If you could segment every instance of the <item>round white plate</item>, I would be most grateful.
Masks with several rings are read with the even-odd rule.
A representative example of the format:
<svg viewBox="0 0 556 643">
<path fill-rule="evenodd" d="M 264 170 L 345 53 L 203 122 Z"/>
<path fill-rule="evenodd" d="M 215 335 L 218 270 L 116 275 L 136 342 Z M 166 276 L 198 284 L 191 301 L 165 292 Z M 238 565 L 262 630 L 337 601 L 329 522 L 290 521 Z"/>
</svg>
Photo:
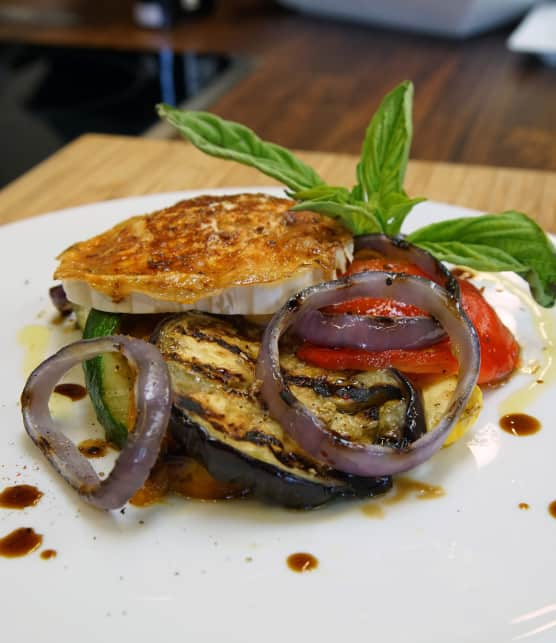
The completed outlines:
<svg viewBox="0 0 556 643">
<path fill-rule="evenodd" d="M 125 199 L 80 207 L 0 228 L 0 273 L 2 277 L 2 307 L 0 349 L 0 488 L 23 482 L 38 486 L 45 494 L 37 506 L 20 511 L 0 509 L 0 538 L 18 527 L 31 527 L 44 536 L 43 547 L 57 550 L 56 559 L 42 560 L 38 551 L 16 559 L 0 558 L 0 594 L 2 639 L 22 643 L 124 641 L 139 643 L 180 640 L 202 643 L 278 643 L 315 640 L 324 643 L 352 640 L 386 643 L 502 643 L 522 639 L 545 643 L 556 637 L 556 521 L 548 512 L 548 504 L 556 498 L 556 434 L 552 427 L 554 386 L 547 371 L 524 410 L 517 397 L 514 406 L 538 418 L 544 426 L 535 436 L 516 438 L 497 428 L 502 404 L 518 390 L 533 384 L 541 375 L 522 372 L 501 388 L 486 392 L 483 412 L 469 435 L 410 474 L 414 479 L 442 486 L 446 494 L 433 500 L 410 499 L 394 505 L 382 505 L 384 518 L 372 518 L 361 510 L 369 501 L 346 502 L 309 512 L 288 511 L 248 501 L 199 502 L 176 499 L 145 509 L 127 507 L 124 513 L 102 513 L 87 506 L 57 478 L 23 430 L 18 399 L 24 382 L 23 367 L 26 350 L 21 343 L 21 330 L 32 325 L 45 327 L 51 350 L 75 336 L 48 322 L 55 316 L 47 294 L 58 253 L 72 243 L 101 231 L 128 216 L 157 209 L 189 194 L 180 193 Z M 519 279 L 504 275 L 501 282 L 486 279 L 486 292 L 524 348 L 523 363 L 531 371 L 551 358 L 551 328 L 556 316 L 531 304 Z M 425 202 L 408 218 L 413 227 L 442 218 L 477 214 L 457 207 Z M 319 559 L 318 569 L 300 575 L 289 570 L 285 559 L 294 552 L 310 552 Z M 90 420 L 85 400 L 72 407 Z M 522 501 L 530 505 L 529 511 L 517 508 Z"/>
</svg>

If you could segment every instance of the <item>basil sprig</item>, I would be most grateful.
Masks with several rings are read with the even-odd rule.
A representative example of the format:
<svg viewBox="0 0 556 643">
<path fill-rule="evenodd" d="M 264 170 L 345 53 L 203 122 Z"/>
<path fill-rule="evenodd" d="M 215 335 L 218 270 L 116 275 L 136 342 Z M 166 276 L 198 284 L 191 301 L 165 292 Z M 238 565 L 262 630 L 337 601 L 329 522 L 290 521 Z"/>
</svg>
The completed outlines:
<svg viewBox="0 0 556 643">
<path fill-rule="evenodd" d="M 396 235 L 400 232 L 403 222 L 413 206 L 425 199 L 409 199 L 403 188 L 412 137 L 412 116 L 413 84 L 406 80 L 385 96 L 367 129 L 362 148 L 361 157 L 356 170 L 358 183 L 352 190 L 353 197 L 362 199 L 371 204 L 382 227 L 382 232 L 391 235 Z"/>
<path fill-rule="evenodd" d="M 262 140 L 249 128 L 206 112 L 181 110 L 162 103 L 156 107 L 158 112 L 197 148 L 210 155 L 239 162 L 256 168 L 286 185 L 289 189 L 288 195 L 300 203 L 293 209 L 314 211 L 339 219 L 355 235 L 378 232 L 394 235 L 398 234 L 405 218 L 413 206 L 425 199 L 409 199 L 402 189 L 412 137 L 412 108 L 413 86 L 407 81 L 397 87 L 385 97 L 368 127 L 357 172 L 357 183 L 351 191 L 343 187 L 328 186 L 313 170 L 285 148 Z"/>
<path fill-rule="evenodd" d="M 533 296 L 538 303 L 546 307 L 553 307 L 556 295 L 556 258 L 554 246 L 539 226 L 525 214 L 513 211 L 509 211 L 499 214 L 491 214 L 447 220 L 423 227 L 406 236 L 409 241 L 427 250 L 440 260 L 484 271 L 512 271 L 518 274 L 528 282 Z"/>
<path fill-rule="evenodd" d="M 410 198 L 403 189 L 412 136 L 412 114 L 413 84 L 406 80 L 385 96 L 367 129 L 356 171 L 357 184 L 351 189 L 327 185 L 316 172 L 287 149 L 262 140 L 247 127 L 204 112 L 180 110 L 164 104 L 157 106 L 159 115 L 165 118 L 190 142 L 209 155 L 237 161 L 255 168 L 287 185 L 289 195 L 298 202 L 293 209 L 314 211 L 338 219 L 355 235 L 382 233 L 392 236 L 400 235 L 405 218 L 422 198 Z M 538 225 L 523 213 L 511 212 L 448 220 L 423 227 L 406 236 L 409 241 L 427 250 L 438 259 L 484 271 L 514 271 L 526 280 L 536 301 L 544 307 L 554 306 L 556 295 L 556 253 L 553 245 Z"/>
<path fill-rule="evenodd" d="M 285 148 L 262 140 L 250 129 L 240 124 L 225 120 L 206 112 L 180 110 L 165 104 L 159 104 L 157 108 L 158 114 L 163 117 L 197 148 L 209 155 L 238 162 L 255 168 L 285 184 L 294 192 L 325 184 L 315 171 Z"/>
</svg>

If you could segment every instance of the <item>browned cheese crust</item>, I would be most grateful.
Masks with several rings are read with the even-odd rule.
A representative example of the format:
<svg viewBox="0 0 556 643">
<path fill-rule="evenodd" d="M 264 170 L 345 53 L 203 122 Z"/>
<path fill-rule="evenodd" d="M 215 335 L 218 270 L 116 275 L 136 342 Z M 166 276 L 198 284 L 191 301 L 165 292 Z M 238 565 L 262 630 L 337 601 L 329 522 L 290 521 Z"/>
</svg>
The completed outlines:
<svg viewBox="0 0 556 643">
<path fill-rule="evenodd" d="M 54 275 L 55 279 L 80 280 L 118 302 L 131 293 L 141 292 L 154 298 L 189 304 L 233 286 L 279 282 L 307 269 L 321 268 L 325 278 L 332 278 L 336 265 L 336 255 L 349 241 L 351 234 L 334 220 L 309 212 L 291 212 L 294 201 L 261 194 L 241 194 L 232 196 L 203 196 L 179 202 L 168 208 L 146 215 L 132 217 L 96 237 L 74 244 L 59 256 L 60 264 Z"/>
</svg>

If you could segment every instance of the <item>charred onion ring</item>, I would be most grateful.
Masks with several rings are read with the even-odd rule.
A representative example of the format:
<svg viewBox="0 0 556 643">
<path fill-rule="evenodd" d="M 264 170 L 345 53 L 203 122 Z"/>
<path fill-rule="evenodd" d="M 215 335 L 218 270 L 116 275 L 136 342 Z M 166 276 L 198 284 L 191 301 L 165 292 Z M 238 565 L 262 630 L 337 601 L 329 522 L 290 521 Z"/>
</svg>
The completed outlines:
<svg viewBox="0 0 556 643">
<path fill-rule="evenodd" d="M 272 417 L 279 422 L 297 443 L 316 459 L 344 472 L 366 476 L 390 475 L 411 469 L 429 458 L 441 445 L 466 405 L 476 383 L 480 364 L 480 349 L 476 331 L 453 296 L 436 284 L 420 277 L 380 272 L 368 272 L 356 274 L 308 288 L 289 299 L 273 318 L 265 330 L 257 365 L 257 376 L 262 382 L 261 392 Z M 310 311 L 356 298 L 370 296 L 397 299 L 424 309 L 437 319 L 449 336 L 459 362 L 458 382 L 445 414 L 437 426 L 404 449 L 394 449 L 373 444 L 364 445 L 351 443 L 340 436 L 331 433 L 324 424 L 299 402 L 287 385 L 281 373 L 278 344 L 281 336 L 302 315 Z"/>
<path fill-rule="evenodd" d="M 72 305 L 67 298 L 65 291 L 62 285 L 58 285 L 50 288 L 49 291 L 49 295 L 52 303 L 61 315 L 65 316 L 69 314 L 73 311 Z"/>
<path fill-rule="evenodd" d="M 356 348 L 372 351 L 380 351 L 396 349 L 415 349 L 427 347 L 445 338 L 445 333 L 435 320 L 429 317 L 376 317 L 368 315 L 347 314 L 343 313 L 329 314 L 316 310 L 312 310 L 297 319 L 293 329 L 298 336 L 315 345 L 334 348 Z M 443 286 L 454 299 L 459 299 L 459 286 L 456 279 L 446 267 L 427 252 L 400 238 L 393 238 L 380 234 L 371 234 L 354 238 L 354 251 L 371 250 L 378 253 L 387 260 L 400 261 L 415 265 L 433 281 Z"/>
<path fill-rule="evenodd" d="M 78 341 L 63 348 L 36 368 L 29 376 L 21 396 L 21 403 L 25 428 L 30 437 L 64 479 L 89 503 L 100 509 L 116 509 L 125 504 L 144 483 L 158 456 L 162 440 L 167 428 L 172 403 L 169 370 L 155 346 L 141 340 L 122 336 L 112 336 Z M 55 427 L 48 405 L 53 389 L 64 373 L 77 364 L 105 352 L 121 352 L 128 360 L 137 373 L 135 385 L 136 424 L 107 479 L 101 480 L 89 462 L 79 451 L 73 442 Z"/>
<path fill-rule="evenodd" d="M 380 351 L 396 349 L 415 349 L 427 347 L 445 338 L 445 333 L 440 325 L 432 318 L 423 316 L 413 317 L 380 317 L 365 315 L 338 313 L 324 313 L 318 310 L 311 310 L 301 316 L 295 323 L 294 332 L 301 338 L 315 345 L 333 348 L 357 348 L 370 351 Z"/>
<path fill-rule="evenodd" d="M 391 237 L 381 234 L 371 234 L 354 237 L 354 253 L 363 250 L 371 250 L 390 260 L 410 263 L 416 266 L 434 282 L 440 285 L 448 292 L 450 296 L 459 301 L 460 296 L 459 287 L 457 280 L 444 264 L 439 261 L 428 252 L 399 237 Z"/>
</svg>

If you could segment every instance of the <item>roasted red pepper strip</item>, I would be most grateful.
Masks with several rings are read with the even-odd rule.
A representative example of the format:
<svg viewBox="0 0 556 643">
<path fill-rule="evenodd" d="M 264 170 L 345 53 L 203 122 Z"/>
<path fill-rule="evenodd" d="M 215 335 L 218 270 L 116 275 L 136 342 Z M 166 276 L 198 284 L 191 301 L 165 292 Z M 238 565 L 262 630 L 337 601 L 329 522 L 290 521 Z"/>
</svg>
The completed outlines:
<svg viewBox="0 0 556 643">
<path fill-rule="evenodd" d="M 392 367 L 409 374 L 427 373 L 442 374 L 455 374 L 459 364 L 451 352 L 449 343 L 447 340 L 426 348 L 407 350 L 401 349 L 371 352 L 360 349 L 342 348 L 337 349 L 321 347 L 306 343 L 298 349 L 297 354 L 299 358 L 322 368 L 332 369 L 367 370 L 375 368 L 383 368 Z"/>
<path fill-rule="evenodd" d="M 374 258 L 360 259 L 354 259 L 345 274 L 352 274 L 367 271 L 383 271 L 397 273 L 404 273 L 429 278 L 420 268 L 410 263 L 399 261 L 390 261 L 379 257 Z"/>
<path fill-rule="evenodd" d="M 356 299 L 324 308 L 324 312 L 331 313 L 349 313 L 363 315 L 368 315 L 386 317 L 400 317 L 425 316 L 428 314 L 415 306 L 401 302 L 379 298 L 373 298 L 368 297 Z"/>
<path fill-rule="evenodd" d="M 469 281 L 458 279 L 460 287 L 462 306 L 478 333 L 481 351 L 481 365 L 478 382 L 480 384 L 488 384 L 495 383 L 508 377 L 518 365 L 520 347 L 510 330 L 504 325 L 493 308 L 486 301 L 479 290 Z"/>
<path fill-rule="evenodd" d="M 298 350 L 298 357 L 322 368 L 364 370 L 375 368 L 393 367 L 406 373 L 454 374 L 458 367 L 457 360 L 452 354 L 449 342 L 445 341 L 423 349 L 373 352 L 356 349 L 334 349 L 305 344 Z M 494 310 L 486 301 L 479 290 L 468 281 L 459 279 L 462 306 L 477 330 L 481 348 L 481 366 L 478 383 L 483 384 L 495 383 L 509 376 L 516 367 L 519 357 L 519 346 L 512 334 L 503 324 Z M 366 298 L 352 301 L 327 309 L 332 312 L 348 312 L 381 316 L 417 315 L 425 313 L 417 308 L 400 302 L 375 298 Z M 413 265 L 390 262 L 380 259 L 354 260 L 348 272 L 352 273 L 367 270 L 384 270 L 425 276 Z"/>
<path fill-rule="evenodd" d="M 392 317 L 399 316 L 423 316 L 428 314 L 415 306 L 401 302 L 380 298 L 361 298 L 325 308 L 325 312 L 338 313 L 366 314 L 376 316 Z M 413 264 L 402 262 L 394 262 L 379 258 L 372 258 L 368 259 L 354 259 L 345 274 L 352 274 L 367 271 L 383 271 L 410 274 L 427 278 L 426 274 Z"/>
</svg>

